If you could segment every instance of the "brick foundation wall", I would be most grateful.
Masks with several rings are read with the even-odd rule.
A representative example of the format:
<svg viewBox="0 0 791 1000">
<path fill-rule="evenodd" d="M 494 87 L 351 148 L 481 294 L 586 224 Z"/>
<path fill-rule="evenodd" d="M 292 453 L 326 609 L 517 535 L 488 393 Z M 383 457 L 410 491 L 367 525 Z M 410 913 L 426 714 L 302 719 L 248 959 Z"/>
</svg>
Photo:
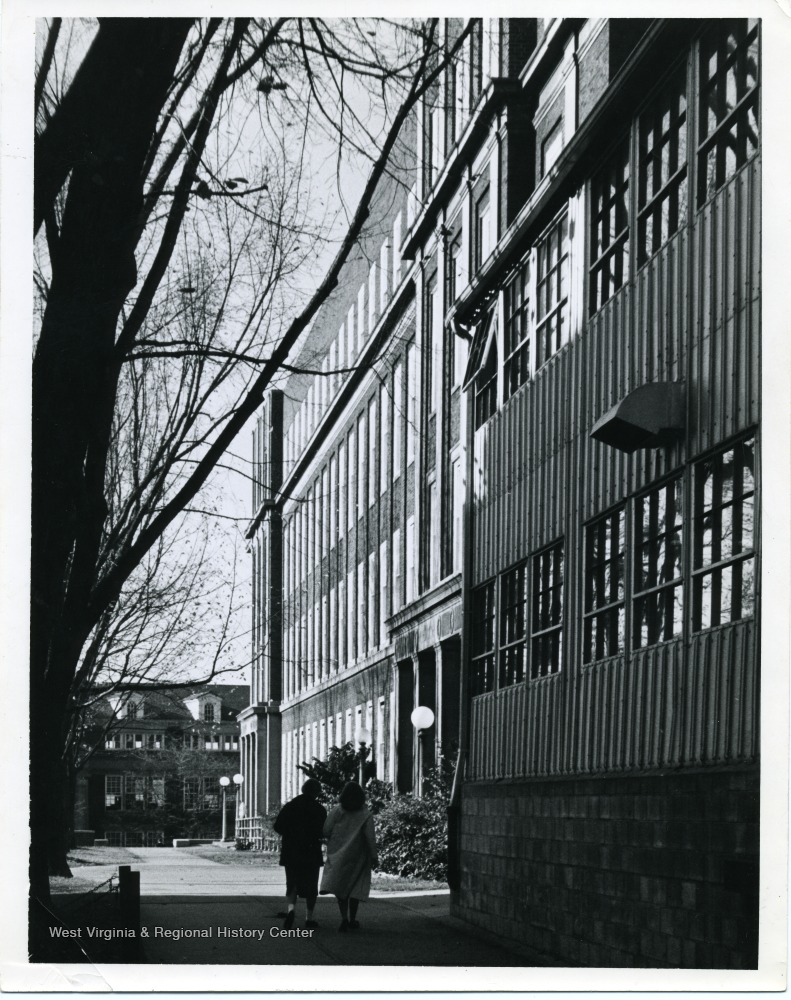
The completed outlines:
<svg viewBox="0 0 791 1000">
<path fill-rule="evenodd" d="M 687 773 L 466 784 L 463 788 L 461 815 L 461 879 L 459 891 L 452 894 L 451 913 L 457 917 L 539 951 L 565 965 L 580 967 L 660 967 L 752 969 L 757 967 L 759 778 L 757 768 Z"/>
</svg>

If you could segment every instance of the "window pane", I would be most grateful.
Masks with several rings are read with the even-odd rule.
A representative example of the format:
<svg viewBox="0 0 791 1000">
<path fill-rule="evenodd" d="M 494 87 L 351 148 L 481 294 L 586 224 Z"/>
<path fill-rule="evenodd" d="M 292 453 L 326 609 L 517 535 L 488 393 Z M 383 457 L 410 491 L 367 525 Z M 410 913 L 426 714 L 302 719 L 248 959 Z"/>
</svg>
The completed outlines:
<svg viewBox="0 0 791 1000">
<path fill-rule="evenodd" d="M 590 281 L 591 293 L 590 312 L 594 313 L 622 286 L 628 275 L 629 246 L 628 241 L 629 211 L 629 141 L 624 141 L 611 160 L 592 181 L 591 248 L 591 269 Z"/>
<path fill-rule="evenodd" d="M 753 520 L 754 514 L 754 439 L 749 439 L 697 464 L 695 471 L 695 539 L 693 561 L 693 627 L 698 630 L 713 627 L 753 614 L 754 598 Z"/>
<path fill-rule="evenodd" d="M 479 694 L 494 689 L 494 580 L 475 589 L 472 593 L 472 695 Z"/>
<path fill-rule="evenodd" d="M 501 648 L 500 659 L 500 678 L 499 682 L 501 687 L 520 682 L 524 679 L 527 597 L 527 576 L 526 567 L 522 565 L 504 574 L 501 580 L 500 641 Z"/>
<path fill-rule="evenodd" d="M 559 543 L 532 558 L 532 587 L 530 675 L 533 679 L 558 672 L 562 667 L 563 587 L 563 544 Z"/>
<path fill-rule="evenodd" d="M 700 149 L 698 201 L 701 205 L 748 161 L 757 150 L 759 137 L 758 104 L 759 43 L 757 19 L 717 21 L 701 40 Z"/>
<path fill-rule="evenodd" d="M 530 257 L 527 256 L 505 290 L 505 327 L 504 336 L 505 364 L 505 399 L 509 398 L 530 377 L 530 352 L 529 305 Z"/>
<path fill-rule="evenodd" d="M 585 616 L 583 660 L 587 662 L 617 654 L 623 650 L 624 640 L 624 598 L 625 576 L 624 572 L 625 520 L 625 508 L 620 508 L 588 525 L 586 536 Z"/>
</svg>

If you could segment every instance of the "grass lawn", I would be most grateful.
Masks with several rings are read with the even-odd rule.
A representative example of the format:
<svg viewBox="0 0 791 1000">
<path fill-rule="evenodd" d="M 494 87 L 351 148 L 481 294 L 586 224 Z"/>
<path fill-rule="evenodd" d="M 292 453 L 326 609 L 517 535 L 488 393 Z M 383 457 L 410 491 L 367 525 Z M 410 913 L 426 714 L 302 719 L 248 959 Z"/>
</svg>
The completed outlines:
<svg viewBox="0 0 791 1000">
<path fill-rule="evenodd" d="M 103 866 L 112 866 L 117 874 L 117 866 L 121 864 L 139 865 L 142 861 L 124 848 L 106 847 L 78 847 L 68 853 L 68 862 L 73 874 L 72 878 L 50 876 L 50 888 L 53 893 L 61 894 L 78 895 L 88 892 L 107 880 L 110 874 Z"/>
</svg>

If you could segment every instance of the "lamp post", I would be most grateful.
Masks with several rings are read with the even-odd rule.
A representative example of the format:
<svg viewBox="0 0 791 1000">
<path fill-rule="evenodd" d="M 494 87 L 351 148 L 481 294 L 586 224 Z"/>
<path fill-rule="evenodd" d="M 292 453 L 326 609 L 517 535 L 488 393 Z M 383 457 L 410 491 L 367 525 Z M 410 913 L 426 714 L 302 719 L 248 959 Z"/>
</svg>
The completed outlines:
<svg viewBox="0 0 791 1000">
<path fill-rule="evenodd" d="M 411 714 L 411 722 L 417 731 L 418 739 L 418 774 L 417 789 L 418 797 L 422 797 L 423 789 L 423 762 L 424 758 L 423 735 L 424 731 L 432 726 L 435 720 L 434 712 L 428 706 L 417 706 Z"/>
<path fill-rule="evenodd" d="M 364 727 L 359 727 L 355 734 L 355 740 L 360 745 L 359 758 L 359 784 L 364 788 L 364 771 L 367 754 L 367 749 L 370 744 L 372 737 L 371 731 Z"/>
<path fill-rule="evenodd" d="M 241 787 L 244 781 L 244 776 L 240 773 L 236 773 L 233 777 L 233 782 L 236 787 L 235 798 L 236 805 L 235 810 L 235 817 L 234 836 L 236 836 L 238 825 L 240 803 Z"/>
<path fill-rule="evenodd" d="M 222 776 L 219 780 L 222 793 L 222 830 L 221 839 L 224 843 L 227 839 L 227 821 L 226 798 L 226 791 L 232 780 L 226 776 Z"/>
<path fill-rule="evenodd" d="M 226 794 L 232 780 L 237 787 L 236 794 L 236 819 L 238 819 L 238 808 L 239 788 L 244 780 L 243 775 L 236 773 L 232 779 L 226 776 L 220 777 L 219 782 L 222 792 L 222 834 L 221 839 L 224 843 L 229 839 L 227 835 L 227 821 Z"/>
</svg>

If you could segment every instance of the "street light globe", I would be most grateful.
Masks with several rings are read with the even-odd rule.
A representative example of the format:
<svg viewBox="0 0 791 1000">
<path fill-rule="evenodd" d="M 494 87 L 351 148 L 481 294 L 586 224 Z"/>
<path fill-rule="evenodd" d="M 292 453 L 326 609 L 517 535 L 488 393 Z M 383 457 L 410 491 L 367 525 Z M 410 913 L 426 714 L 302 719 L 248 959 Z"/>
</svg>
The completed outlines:
<svg viewBox="0 0 791 1000">
<path fill-rule="evenodd" d="M 355 739 L 358 744 L 370 745 L 372 735 L 370 730 L 363 727 L 361 727 L 356 730 Z"/>
<path fill-rule="evenodd" d="M 237 785 L 241 785 L 244 780 L 244 776 L 240 773 L 238 773 L 233 776 L 233 782 Z"/>
<path fill-rule="evenodd" d="M 226 787 L 230 785 L 231 780 L 228 776 L 220 777 L 219 782 L 221 786 Z"/>
<path fill-rule="evenodd" d="M 411 722 L 416 729 L 421 730 L 430 728 L 433 724 L 435 719 L 434 713 L 428 706 L 417 706 L 411 714 Z"/>
</svg>

